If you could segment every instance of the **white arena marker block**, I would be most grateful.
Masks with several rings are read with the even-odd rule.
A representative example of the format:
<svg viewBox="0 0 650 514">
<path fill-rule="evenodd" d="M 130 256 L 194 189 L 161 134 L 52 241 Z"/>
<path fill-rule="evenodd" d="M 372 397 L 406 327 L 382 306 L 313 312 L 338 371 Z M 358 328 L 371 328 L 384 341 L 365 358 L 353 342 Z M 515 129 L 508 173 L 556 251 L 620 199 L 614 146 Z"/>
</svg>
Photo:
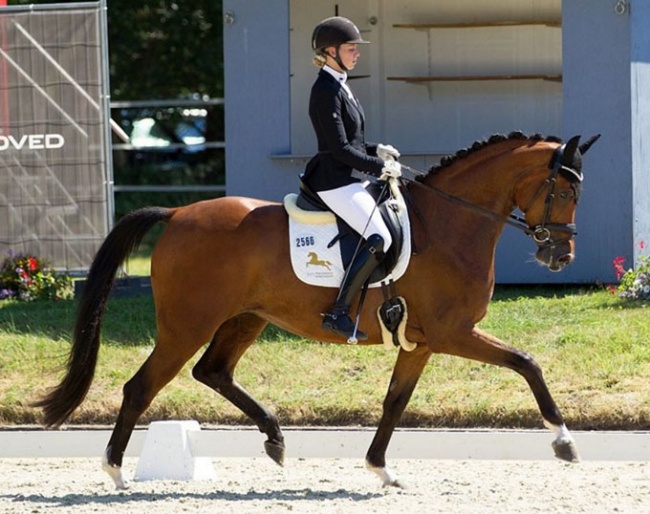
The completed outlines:
<svg viewBox="0 0 650 514">
<path fill-rule="evenodd" d="M 193 435 L 200 431 L 199 422 L 192 420 L 185 421 L 164 421 L 152 422 L 148 429 L 135 474 L 135 481 L 162 480 L 216 480 L 217 474 L 211 459 L 207 457 L 198 457 L 193 455 L 191 440 Z"/>
</svg>

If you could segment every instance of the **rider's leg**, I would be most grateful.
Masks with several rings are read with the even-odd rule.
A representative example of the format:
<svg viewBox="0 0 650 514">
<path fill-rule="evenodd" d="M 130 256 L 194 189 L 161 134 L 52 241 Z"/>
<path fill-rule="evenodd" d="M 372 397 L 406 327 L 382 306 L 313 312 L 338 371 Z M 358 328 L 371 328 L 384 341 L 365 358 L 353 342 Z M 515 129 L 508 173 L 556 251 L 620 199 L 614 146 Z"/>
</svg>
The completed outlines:
<svg viewBox="0 0 650 514">
<path fill-rule="evenodd" d="M 366 240 L 373 234 L 377 234 L 384 239 L 384 252 L 388 251 L 392 243 L 392 238 L 373 197 L 361 183 L 354 183 L 336 189 L 318 192 L 318 196 L 323 200 L 325 204 L 354 230 Z"/>
<path fill-rule="evenodd" d="M 351 305 L 355 297 L 369 278 L 374 270 L 383 260 L 384 255 L 383 248 L 383 240 L 381 236 L 374 234 L 367 239 L 363 241 L 347 271 L 341 286 L 335 303 L 332 307 L 324 316 L 322 323 L 322 328 L 336 333 L 346 338 L 353 336 L 355 325 L 349 315 Z M 359 340 L 365 340 L 368 336 L 363 332 L 358 330 L 355 337 Z"/>
<path fill-rule="evenodd" d="M 324 316 L 322 327 L 348 338 L 353 334 L 355 325 L 349 315 L 351 305 L 354 298 L 371 275 L 375 268 L 382 262 L 385 252 L 392 243 L 392 239 L 373 198 L 359 182 L 333 190 L 318 193 L 331 210 L 339 216 L 363 237 L 361 244 L 346 273 L 334 306 Z M 367 339 L 367 335 L 359 330 L 356 335 L 358 340 Z"/>
</svg>

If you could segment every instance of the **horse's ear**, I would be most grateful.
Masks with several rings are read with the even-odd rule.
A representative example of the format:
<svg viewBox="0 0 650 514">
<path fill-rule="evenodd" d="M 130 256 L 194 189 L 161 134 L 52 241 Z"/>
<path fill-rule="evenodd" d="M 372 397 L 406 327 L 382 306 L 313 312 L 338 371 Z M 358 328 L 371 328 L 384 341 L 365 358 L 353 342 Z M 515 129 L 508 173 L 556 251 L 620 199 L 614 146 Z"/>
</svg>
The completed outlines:
<svg viewBox="0 0 650 514">
<path fill-rule="evenodd" d="M 597 135 L 592 136 L 586 141 L 579 146 L 580 153 L 583 155 L 587 152 L 590 148 L 601 136 L 601 134 L 597 134 Z"/>
<path fill-rule="evenodd" d="M 578 135 L 571 138 L 566 144 L 562 153 L 562 161 L 563 165 L 567 166 L 571 166 L 573 162 L 575 154 L 578 149 L 579 141 L 581 136 Z"/>
</svg>

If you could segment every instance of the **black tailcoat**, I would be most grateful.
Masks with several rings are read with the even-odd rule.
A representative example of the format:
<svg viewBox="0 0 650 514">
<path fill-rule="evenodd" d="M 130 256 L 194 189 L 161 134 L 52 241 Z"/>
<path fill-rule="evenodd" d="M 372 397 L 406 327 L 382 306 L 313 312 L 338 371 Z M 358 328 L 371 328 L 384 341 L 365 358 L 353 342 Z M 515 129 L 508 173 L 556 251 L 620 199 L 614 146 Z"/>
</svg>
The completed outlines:
<svg viewBox="0 0 650 514">
<path fill-rule="evenodd" d="M 321 70 L 311 90 L 309 106 L 309 115 L 316 134 L 318 145 L 318 153 L 307 164 L 302 180 L 314 191 L 322 191 L 336 188 L 360 181 L 350 175 L 353 169 L 379 176 L 383 167 L 383 160 L 376 156 L 376 144 L 366 143 L 364 139 L 364 112 L 358 100 L 350 98 L 340 82 L 325 70 Z"/>
</svg>

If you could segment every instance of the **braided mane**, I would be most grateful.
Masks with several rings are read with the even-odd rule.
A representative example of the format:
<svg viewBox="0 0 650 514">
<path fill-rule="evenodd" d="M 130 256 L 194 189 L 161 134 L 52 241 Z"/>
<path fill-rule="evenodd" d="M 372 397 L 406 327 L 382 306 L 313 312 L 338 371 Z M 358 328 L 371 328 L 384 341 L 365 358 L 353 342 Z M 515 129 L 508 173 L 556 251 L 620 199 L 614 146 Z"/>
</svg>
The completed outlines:
<svg viewBox="0 0 650 514">
<path fill-rule="evenodd" d="M 514 131 L 506 135 L 502 134 L 494 134 L 487 139 L 474 142 L 470 147 L 459 150 L 454 154 L 443 157 L 439 164 L 431 166 L 428 171 L 428 175 L 436 173 L 442 169 L 448 167 L 459 159 L 463 159 L 472 154 L 490 145 L 510 140 L 519 140 L 544 141 L 561 143 L 563 141 L 559 138 L 554 136 L 544 136 L 540 134 L 527 135 L 519 131 Z"/>
</svg>

